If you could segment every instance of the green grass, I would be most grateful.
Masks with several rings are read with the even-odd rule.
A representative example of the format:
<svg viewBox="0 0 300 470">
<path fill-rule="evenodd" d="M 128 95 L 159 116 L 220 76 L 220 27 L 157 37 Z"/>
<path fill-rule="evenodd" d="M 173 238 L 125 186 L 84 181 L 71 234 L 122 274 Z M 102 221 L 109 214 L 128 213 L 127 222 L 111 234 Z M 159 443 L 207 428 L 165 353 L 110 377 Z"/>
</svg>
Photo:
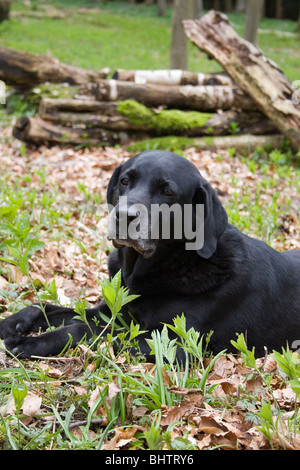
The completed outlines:
<svg viewBox="0 0 300 470">
<path fill-rule="evenodd" d="M 51 2 L 58 8 L 63 8 L 67 13 L 67 17 L 63 19 L 38 19 L 25 16 L 21 18 L 12 18 L 9 22 L 5 22 L 0 25 L 0 44 L 34 53 L 48 53 L 69 64 L 95 70 L 105 67 L 110 67 L 113 72 L 116 68 L 137 69 L 155 69 L 168 68 L 171 27 L 171 12 L 169 8 L 166 17 L 159 19 L 156 15 L 156 8 L 141 4 L 131 5 L 125 2 L 105 2 L 101 5 L 102 13 L 96 12 L 79 13 L 76 8 L 89 5 L 86 1 L 65 1 Z M 300 39 L 296 32 L 296 22 L 281 20 L 262 19 L 260 29 L 270 32 L 261 32 L 259 39 L 259 45 L 266 55 L 277 62 L 292 81 L 299 79 L 300 58 L 298 53 L 300 44 Z M 189 67 L 191 71 L 207 72 L 217 71 L 221 68 L 197 48 L 190 44 L 189 49 Z M 230 13 L 229 17 L 238 33 L 243 36 L 245 17 Z M 22 2 L 13 2 L 13 9 L 20 11 L 26 10 Z M 291 36 L 276 35 L 276 31 L 290 33 Z M 39 2 L 32 1 L 32 5 L 39 9 Z"/>
</svg>

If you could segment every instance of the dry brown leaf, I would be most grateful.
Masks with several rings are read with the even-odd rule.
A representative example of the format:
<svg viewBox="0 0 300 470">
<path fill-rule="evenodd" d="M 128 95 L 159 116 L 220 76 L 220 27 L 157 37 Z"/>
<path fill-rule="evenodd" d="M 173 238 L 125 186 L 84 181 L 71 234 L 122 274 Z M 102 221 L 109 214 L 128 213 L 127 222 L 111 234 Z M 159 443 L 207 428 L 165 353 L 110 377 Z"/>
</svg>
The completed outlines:
<svg viewBox="0 0 300 470">
<path fill-rule="evenodd" d="M 252 393 L 256 393 L 257 389 L 261 389 L 263 386 L 262 378 L 260 376 L 256 376 L 255 378 L 248 379 L 245 384 L 246 386 L 247 391 Z"/>
<path fill-rule="evenodd" d="M 77 394 L 81 396 L 86 394 L 87 392 L 87 387 L 85 386 L 79 386 L 73 385 L 73 387 Z"/>
<path fill-rule="evenodd" d="M 0 289 L 7 289 L 9 287 L 9 283 L 8 282 L 4 277 L 0 276 Z"/>
<path fill-rule="evenodd" d="M 144 429 L 139 426 L 133 426 L 125 429 L 121 428 L 116 428 L 115 432 L 115 436 L 109 442 L 104 444 L 101 449 L 102 450 L 112 450 L 116 448 L 120 448 L 124 447 L 133 440 L 134 440 L 134 436 L 137 431 L 142 429 Z"/>
<path fill-rule="evenodd" d="M 191 393 L 187 394 L 183 402 L 179 404 L 170 407 L 164 406 L 161 407 L 162 412 L 160 424 L 163 426 L 167 426 L 177 421 L 179 421 L 185 417 L 188 417 L 192 415 L 196 409 L 200 408 L 202 405 L 204 397 L 198 393 Z"/>
<path fill-rule="evenodd" d="M 57 368 L 55 368 L 49 364 L 41 361 L 39 364 L 39 366 L 44 373 L 53 378 L 61 378 L 64 373 L 63 371 Z"/>
<path fill-rule="evenodd" d="M 15 405 L 15 403 L 13 397 L 11 397 L 9 401 L 4 405 L 0 407 L 0 414 L 4 416 L 5 417 L 10 415 L 14 415 L 16 410 Z"/>
<path fill-rule="evenodd" d="M 29 391 L 26 396 L 22 407 L 22 412 L 27 416 L 32 417 L 39 413 L 42 402 L 42 397 L 32 391 Z"/>
<path fill-rule="evenodd" d="M 114 382 L 110 382 L 108 386 L 108 394 L 106 398 L 106 403 L 110 406 L 112 402 L 112 401 L 115 397 L 121 390 L 121 389 L 118 384 L 117 384 Z"/>
<path fill-rule="evenodd" d="M 267 356 L 263 367 L 264 372 L 270 372 L 268 373 L 275 372 L 277 369 L 277 363 L 274 358 L 270 357 L 272 356 Z"/>
</svg>

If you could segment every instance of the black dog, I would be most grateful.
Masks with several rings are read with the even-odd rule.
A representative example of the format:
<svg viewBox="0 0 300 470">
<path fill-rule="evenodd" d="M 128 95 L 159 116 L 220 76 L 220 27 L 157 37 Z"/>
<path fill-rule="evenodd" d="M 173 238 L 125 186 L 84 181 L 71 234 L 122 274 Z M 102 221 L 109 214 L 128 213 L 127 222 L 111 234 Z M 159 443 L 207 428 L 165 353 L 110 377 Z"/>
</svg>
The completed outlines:
<svg viewBox="0 0 300 470">
<path fill-rule="evenodd" d="M 230 350 L 230 340 L 236 338 L 236 333 L 245 332 L 249 348 L 255 346 L 257 355 L 264 354 L 264 346 L 270 351 L 300 341 L 300 251 L 277 252 L 261 241 L 250 238 L 228 223 L 226 213 L 210 184 L 201 176 L 195 166 L 180 156 L 162 151 L 148 151 L 137 155 L 115 169 L 108 188 L 107 201 L 114 207 L 109 216 L 109 232 L 115 233 L 113 242 L 116 248 L 109 257 L 109 273 L 112 277 L 121 268 L 123 286 L 127 286 L 131 294 L 140 294 L 139 298 L 126 306 L 123 311 L 124 319 L 130 321 L 127 308 L 150 336 L 152 330 L 161 328 L 164 323 L 172 324 L 172 318 L 185 313 L 188 328 L 193 327 L 203 335 L 213 329 L 210 345 L 214 353 L 224 349 Z M 51 325 L 64 327 L 36 336 L 26 336 L 26 334 L 47 328 L 43 313 L 38 307 L 30 306 L 0 322 L 0 337 L 4 339 L 5 346 L 14 354 L 22 357 L 55 355 L 61 352 L 72 335 L 74 346 L 85 335 L 90 336 L 90 330 L 84 323 L 73 319 L 74 313 L 72 309 L 46 305 L 46 313 Z M 131 223 L 137 233 L 142 223 L 133 225 L 140 215 L 140 207 L 134 204 L 142 205 L 149 211 L 153 204 L 171 206 L 176 203 L 181 209 L 188 205 L 192 208 L 190 221 L 194 229 L 197 221 L 195 208 L 204 204 L 204 227 L 199 225 L 198 230 L 204 229 L 204 240 L 193 249 L 189 250 L 184 232 L 181 237 L 176 236 L 174 217 L 170 217 L 169 237 L 163 237 L 161 227 L 156 233 L 156 238 L 151 238 L 154 221 L 147 218 L 143 221 L 149 223 L 140 237 L 121 234 L 121 226 L 128 228 Z M 103 300 L 97 307 L 87 310 L 87 316 L 95 333 L 99 334 L 101 327 L 96 327 L 92 319 L 100 312 L 111 314 Z M 139 347 L 146 355 L 149 351 L 145 338 L 141 337 Z M 121 196 L 126 197 L 126 204 L 120 204 Z"/>
</svg>

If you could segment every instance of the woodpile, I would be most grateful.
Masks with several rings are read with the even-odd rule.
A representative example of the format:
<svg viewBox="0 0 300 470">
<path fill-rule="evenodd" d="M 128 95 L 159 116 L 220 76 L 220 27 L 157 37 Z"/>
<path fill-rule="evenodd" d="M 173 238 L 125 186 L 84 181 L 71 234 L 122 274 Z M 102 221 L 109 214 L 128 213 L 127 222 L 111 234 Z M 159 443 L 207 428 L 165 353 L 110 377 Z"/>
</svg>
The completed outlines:
<svg viewBox="0 0 300 470">
<path fill-rule="evenodd" d="M 138 71 L 118 69 L 111 79 L 88 72 L 85 76 L 80 68 L 80 75 L 73 74 L 68 78 L 64 63 L 60 65 L 55 61 L 38 69 L 34 66 L 30 67 L 22 60 L 12 53 L 10 57 L 0 55 L 0 79 L 19 86 L 21 77 L 30 77 L 39 82 L 52 75 L 52 82 L 57 72 L 65 81 L 80 84 L 80 92 L 72 99 L 42 98 L 36 117 L 20 117 L 14 126 L 13 135 L 17 138 L 28 142 L 85 145 L 102 145 L 120 143 L 170 135 L 192 137 L 194 145 L 200 148 L 224 148 L 233 147 L 241 151 L 249 151 L 257 146 L 279 148 L 288 140 L 296 151 L 300 146 L 300 107 L 292 102 L 294 90 L 291 84 L 275 64 L 253 45 L 237 35 L 229 23 L 227 17 L 219 12 L 211 11 L 200 20 L 188 20 L 184 22 L 184 29 L 188 38 L 222 65 L 224 73 L 206 74 L 175 70 Z"/>
</svg>

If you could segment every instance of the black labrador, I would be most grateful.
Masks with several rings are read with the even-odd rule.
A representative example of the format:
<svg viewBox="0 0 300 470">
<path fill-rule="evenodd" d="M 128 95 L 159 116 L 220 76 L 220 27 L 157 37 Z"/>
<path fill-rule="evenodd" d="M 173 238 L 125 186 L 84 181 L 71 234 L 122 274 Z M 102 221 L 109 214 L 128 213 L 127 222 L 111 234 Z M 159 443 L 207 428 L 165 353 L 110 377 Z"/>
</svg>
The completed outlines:
<svg viewBox="0 0 300 470">
<path fill-rule="evenodd" d="M 245 333 L 249 348 L 255 347 L 256 355 L 264 355 L 266 346 L 268 351 L 279 350 L 288 343 L 290 347 L 300 342 L 300 251 L 277 252 L 263 242 L 246 236 L 228 222 L 227 215 L 215 192 L 193 164 L 182 157 L 165 151 L 146 151 L 133 157 L 115 169 L 108 186 L 107 199 L 110 209 L 108 234 L 116 248 L 109 256 L 109 275 L 114 276 L 121 268 L 123 286 L 127 286 L 131 294 L 140 294 L 139 298 L 128 304 L 123 310 L 124 319 L 130 322 L 129 310 L 149 336 L 154 329 L 161 329 L 164 323 L 172 324 L 172 318 L 185 313 L 187 328 L 193 327 L 202 334 L 214 331 L 210 341 L 211 350 L 216 353 L 224 349 L 231 350 L 230 340 L 235 339 L 237 333 Z M 61 352 L 72 335 L 73 346 L 85 336 L 91 336 L 90 329 L 82 322 L 74 319 L 74 310 L 47 304 L 46 313 L 51 325 L 63 327 L 34 336 L 27 335 L 47 327 L 44 316 L 39 308 L 31 305 L 0 322 L 0 336 L 9 350 L 20 357 L 56 355 Z M 87 316 L 95 334 L 99 334 L 101 327 L 92 320 L 100 312 L 110 315 L 108 307 L 103 300 L 98 306 L 87 310 Z M 144 336 L 139 341 L 140 351 L 147 355 L 150 350 Z M 180 211 L 165 211 L 172 206 L 181 209 L 187 208 L 188 216 L 180 217 Z M 178 351 L 179 359 L 183 358 L 182 351 Z M 152 213 L 152 208 L 164 208 Z"/>
</svg>

